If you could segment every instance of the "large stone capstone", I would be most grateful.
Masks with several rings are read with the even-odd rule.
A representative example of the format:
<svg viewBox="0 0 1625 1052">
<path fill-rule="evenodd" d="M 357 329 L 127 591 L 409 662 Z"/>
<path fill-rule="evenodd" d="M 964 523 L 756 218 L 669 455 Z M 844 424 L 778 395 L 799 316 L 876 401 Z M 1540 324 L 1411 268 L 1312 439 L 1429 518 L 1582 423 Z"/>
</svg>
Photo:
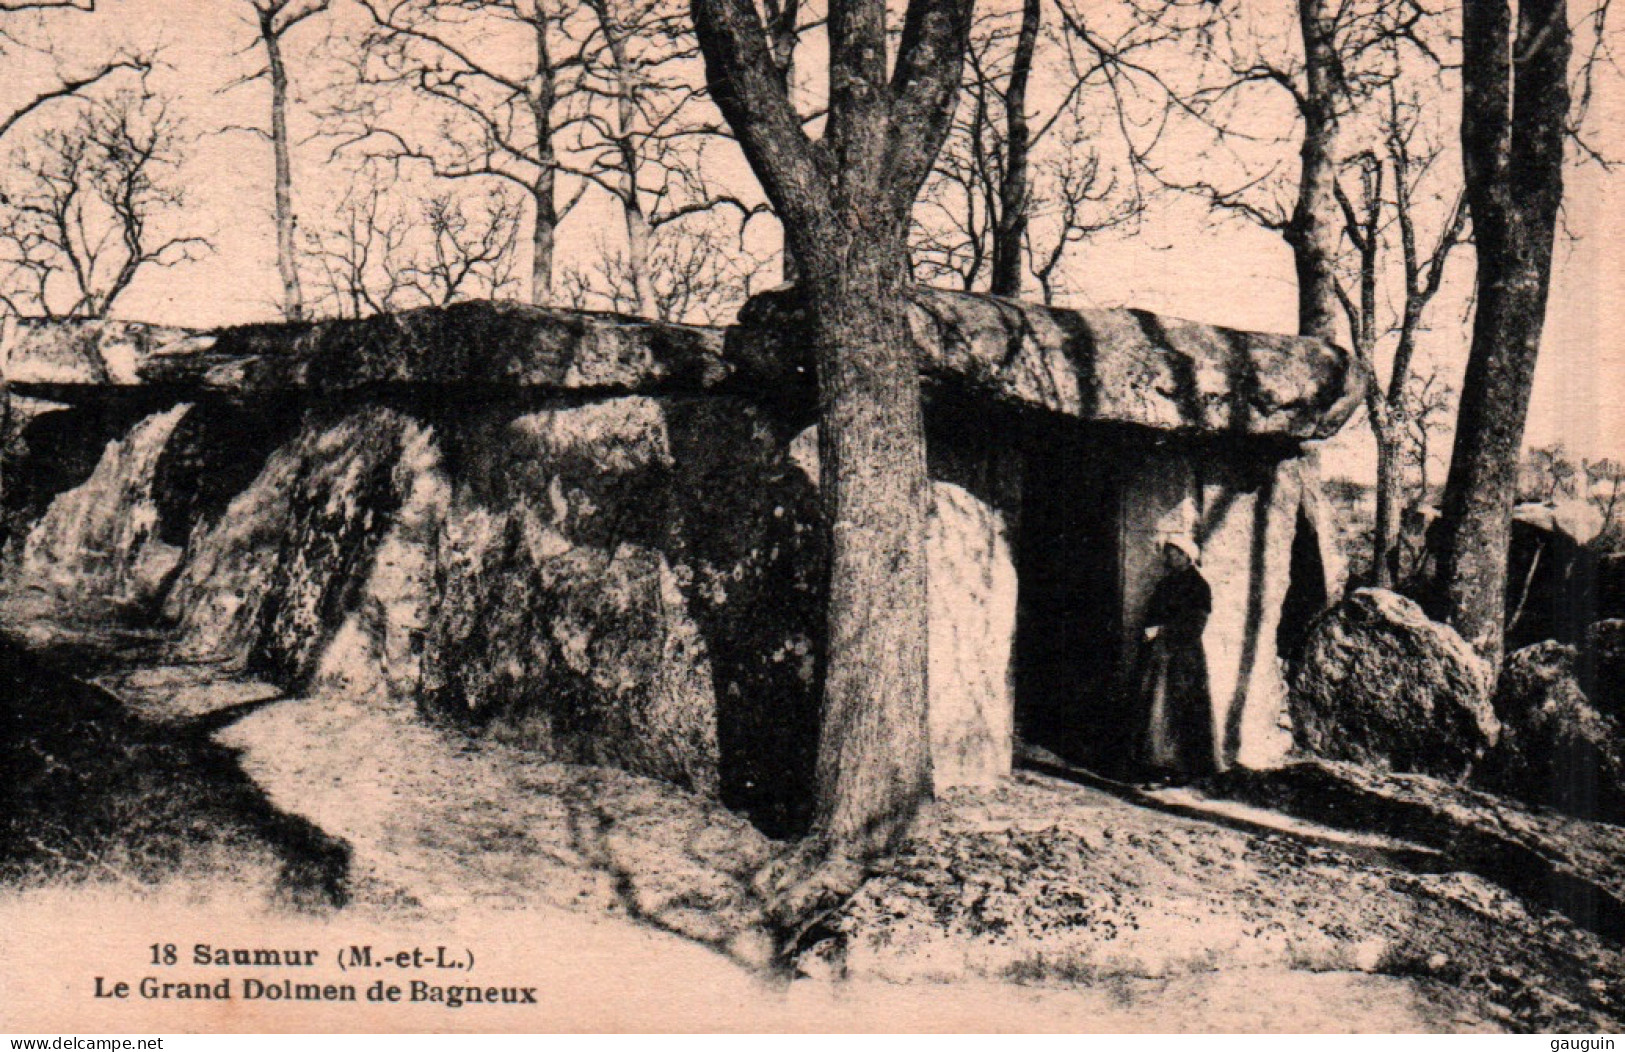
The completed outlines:
<svg viewBox="0 0 1625 1052">
<path fill-rule="evenodd" d="M 114 321 L 33 324 L 18 327 L 11 341 L 12 383 L 20 389 L 67 399 L 75 386 L 147 387 L 244 395 L 305 390 L 331 393 L 383 385 L 427 385 L 606 392 L 704 389 L 725 378 L 721 330 L 651 321 L 614 314 L 549 309 L 513 303 L 475 301 L 354 319 L 247 325 L 213 330 L 185 330 Z"/>
<path fill-rule="evenodd" d="M 1454 779 L 1464 777 L 1499 738 L 1501 726 L 1490 703 L 1490 668 L 1452 628 L 1429 620 L 1415 601 L 1381 589 L 1361 589 L 1323 615 L 1311 631 L 1288 699 L 1298 746 L 1323 757 Z"/>
<path fill-rule="evenodd" d="M 21 324 L 7 337 L 12 386 L 25 393 L 68 401 L 142 388 L 192 396 L 211 393 L 237 396 L 426 386 L 590 393 L 693 393 L 735 382 L 737 391 L 765 401 L 797 400 L 811 406 L 812 363 L 803 335 L 810 330 L 793 288 L 762 294 L 744 305 L 738 324 L 727 330 L 656 322 L 614 314 L 559 310 L 510 303 L 470 302 L 364 318 L 191 330 L 109 321 Z M 1069 310 L 980 295 L 917 287 L 909 291 L 908 321 L 923 375 L 929 383 L 980 402 L 1048 412 L 1090 422 L 1137 425 L 1165 431 L 1296 441 L 1330 436 L 1346 422 L 1363 396 L 1363 374 L 1344 350 L 1313 338 L 1245 332 L 1128 309 Z"/>
<path fill-rule="evenodd" d="M 919 287 L 910 290 L 907 320 L 925 379 L 985 401 L 1035 408 L 1087 421 L 1137 425 L 1161 430 L 1300 440 L 1326 437 L 1336 432 L 1361 402 L 1364 377 L 1345 350 L 1313 338 L 1239 331 L 1130 309 L 1071 310 L 988 296 Z M 811 380 L 811 350 L 798 336 L 812 331 L 794 288 L 758 295 L 743 307 L 738 324 L 728 332 L 727 356 L 739 367 L 767 378 Z"/>
</svg>

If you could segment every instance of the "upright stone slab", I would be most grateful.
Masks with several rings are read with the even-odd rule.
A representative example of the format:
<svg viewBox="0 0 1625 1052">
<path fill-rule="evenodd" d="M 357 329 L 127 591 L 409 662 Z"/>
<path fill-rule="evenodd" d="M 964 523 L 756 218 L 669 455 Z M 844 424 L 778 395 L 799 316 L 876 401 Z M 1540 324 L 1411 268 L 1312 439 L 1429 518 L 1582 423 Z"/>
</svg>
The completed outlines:
<svg viewBox="0 0 1625 1052">
<path fill-rule="evenodd" d="M 929 444 L 930 502 L 926 526 L 928 589 L 928 716 L 935 788 L 991 785 L 1010 773 L 1013 754 L 1014 696 L 1014 651 L 1018 589 L 1014 540 L 1021 488 L 1019 455 L 1013 446 L 949 427 L 937 427 Z M 811 482 L 818 479 L 816 428 L 808 428 L 792 443 L 792 457 Z"/>
<path fill-rule="evenodd" d="M 29 533 L 20 558 L 19 579 L 50 594 L 60 615 L 96 616 L 98 604 L 141 607 L 159 597 L 183 554 L 160 537 L 158 481 L 161 460 L 172 435 L 192 407 L 183 403 L 141 420 L 124 438 L 109 442 L 91 475 L 80 485 L 58 495 Z"/>
<path fill-rule="evenodd" d="M 1281 676 L 1276 645 L 1282 607 L 1290 584 L 1291 552 L 1303 487 L 1294 462 L 1240 464 L 1207 457 L 1201 465 L 1201 541 L 1204 573 L 1213 589 L 1213 610 L 1204 636 L 1215 715 L 1215 739 L 1226 763 L 1262 769 L 1283 762 L 1292 745 L 1286 712 L 1286 686 Z"/>
</svg>

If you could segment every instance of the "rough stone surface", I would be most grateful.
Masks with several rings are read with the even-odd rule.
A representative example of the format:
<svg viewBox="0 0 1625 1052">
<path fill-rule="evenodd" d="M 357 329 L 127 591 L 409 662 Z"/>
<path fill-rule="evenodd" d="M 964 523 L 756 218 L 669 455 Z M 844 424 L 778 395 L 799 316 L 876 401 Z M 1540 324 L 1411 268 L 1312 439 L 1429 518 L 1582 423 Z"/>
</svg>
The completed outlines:
<svg viewBox="0 0 1625 1052">
<path fill-rule="evenodd" d="M 203 523 L 190 543 L 187 562 L 165 602 L 165 613 L 180 625 L 182 651 L 193 657 L 237 660 L 288 681 L 305 682 L 313 672 L 333 628 L 352 604 L 391 516 L 401 505 L 410 482 L 397 470 L 403 449 L 419 436 L 420 425 L 396 411 L 374 407 L 346 416 L 314 414 L 294 440 L 271 455 L 259 477 L 231 502 L 217 523 Z"/>
<path fill-rule="evenodd" d="M 1013 755 L 1015 700 L 1015 644 L 1019 586 L 1015 550 L 1023 483 L 1021 462 L 1012 450 L 939 420 L 928 426 L 929 504 L 926 525 L 928 612 L 928 719 L 935 789 L 992 784 L 1010 773 Z M 817 485 L 820 472 L 816 426 L 802 430 L 790 444 L 789 457 L 812 487 Z"/>
<path fill-rule="evenodd" d="M 1554 504 L 1521 504 L 1513 509 L 1507 568 L 1506 650 L 1510 651 L 1549 639 L 1573 645 L 1582 644 L 1587 626 L 1597 617 L 1598 557 L 1589 544 L 1602 529 L 1602 514 L 1586 502 L 1565 501 Z"/>
<path fill-rule="evenodd" d="M 56 497 L 28 534 L 13 583 L 44 590 L 84 611 L 100 600 L 116 607 L 140 607 L 158 598 L 181 559 L 182 551 L 162 538 L 157 490 L 160 464 L 170 438 L 192 407 L 183 403 L 139 422 L 123 439 L 109 442 L 88 480 Z"/>
<path fill-rule="evenodd" d="M 404 699 L 565 760 L 614 765 L 716 795 L 778 827 L 794 826 L 808 802 L 816 700 L 817 542 L 809 490 L 771 430 L 743 403 L 627 397 L 534 412 L 496 406 L 437 423 L 418 413 L 373 406 L 343 416 L 315 413 L 216 520 L 200 527 L 167 609 L 180 624 L 184 654 L 235 660 L 289 681 L 339 688 L 356 695 Z"/>
<path fill-rule="evenodd" d="M 1337 431 L 1357 407 L 1363 394 L 1362 374 L 1344 350 L 1310 338 L 1243 332 L 1126 309 L 1068 310 L 973 294 L 918 288 L 912 290 L 909 320 L 922 370 L 927 379 L 996 402 L 1029 406 L 1085 420 L 1132 424 L 1164 430 L 1300 439 L 1325 437 Z M 807 331 L 792 288 L 763 294 L 748 302 L 728 335 L 728 356 L 750 372 L 784 381 L 791 376 L 811 381 L 809 351 L 787 341 L 786 334 Z"/>
<path fill-rule="evenodd" d="M 952 786 L 992 784 L 1010 773 L 1013 750 L 1013 670 L 1011 662 L 1017 611 L 1017 583 L 1010 528 L 1005 516 L 957 484 L 934 481 L 927 531 L 929 618 L 929 717 L 934 782 L 939 791 Z"/>
<path fill-rule="evenodd" d="M 334 392 L 379 385 L 456 385 L 610 391 L 700 390 L 725 379 L 721 330 L 655 322 L 625 316 L 476 301 L 365 318 L 291 324 L 257 324 L 207 332 L 110 322 L 39 325 L 20 330 L 14 346 L 19 366 L 10 379 L 20 390 L 68 398 L 90 397 L 87 385 L 144 385 L 197 393 L 260 394 L 303 389 Z"/>
<path fill-rule="evenodd" d="M 1501 728 L 1490 702 L 1489 668 L 1452 629 L 1429 620 L 1415 602 L 1388 591 L 1362 588 L 1327 612 L 1312 630 L 1289 696 L 1297 745 L 1320 756 L 1451 778 L 1463 778 L 1498 740 Z"/>
<path fill-rule="evenodd" d="M 564 389 L 644 390 L 665 386 L 699 388 L 726 375 L 720 360 L 721 334 L 714 330 L 650 322 L 616 315 L 553 310 L 505 303 L 470 302 L 445 308 L 428 308 L 360 320 L 313 323 L 302 327 L 264 325 L 222 330 L 206 352 L 152 354 L 141 367 L 141 378 L 153 383 L 192 384 L 241 392 L 310 388 L 329 392 L 386 383 L 494 385 Z"/>
<path fill-rule="evenodd" d="M 1502 726 L 1502 737 L 1485 762 L 1479 778 L 1484 784 L 1523 799 L 1552 806 L 1568 813 L 1618 822 L 1625 817 L 1625 746 L 1615 722 L 1593 709 L 1576 680 L 1575 666 L 1578 655 L 1574 647 L 1548 641 L 1513 652 L 1504 663 L 1493 702 Z"/>
<path fill-rule="evenodd" d="M 8 381 L 21 385 L 85 385 L 98 384 L 129 385 L 141 382 L 140 364 L 155 354 L 185 354 L 207 348 L 212 338 L 204 332 L 132 322 L 110 320 L 24 321 L 16 325 L 7 339 Z"/>
<path fill-rule="evenodd" d="M 250 326 L 204 333 L 103 324 L 9 335 L 42 362 L 100 361 L 106 380 L 49 368 L 35 375 L 33 395 L 61 394 L 72 406 L 29 419 L 19 487 L 6 485 L 7 517 L 31 524 L 55 496 L 87 483 L 109 434 L 125 442 L 138 421 L 184 397 L 193 404 L 152 468 L 153 536 L 180 565 L 172 587 L 150 574 L 186 655 L 246 665 L 289 687 L 328 685 L 357 697 L 404 698 L 571 761 L 617 764 L 713 793 L 786 835 L 807 817 L 817 736 L 822 575 L 814 448 L 786 372 L 764 384 L 724 356 L 720 331 L 510 305 L 473 303 L 355 321 Z M 1335 349 L 1286 337 L 1256 337 L 1124 312 L 1080 314 L 921 291 L 914 318 L 928 390 L 931 729 L 939 787 L 992 783 L 1010 771 L 1019 649 L 1068 658 L 1044 682 L 1062 730 L 1121 754 L 1131 736 L 1112 699 L 1133 658 L 1133 617 L 1156 578 L 1163 518 L 1191 506 L 1211 560 L 1216 612 L 1208 641 L 1217 728 L 1237 762 L 1267 763 L 1281 754 L 1281 683 L 1273 649 L 1301 488 L 1290 439 L 1336 425 L 1345 413 L 1345 360 Z M 783 318 L 771 338 L 752 328 L 733 342 L 746 364 L 794 350 Z M 136 497 L 98 480 L 92 486 L 107 521 L 143 522 Z M 1033 579 L 1053 576 L 1069 594 L 1031 603 Z M 1013 318 L 1024 328 L 1005 332 L 1009 361 L 996 357 L 994 339 Z"/>
</svg>

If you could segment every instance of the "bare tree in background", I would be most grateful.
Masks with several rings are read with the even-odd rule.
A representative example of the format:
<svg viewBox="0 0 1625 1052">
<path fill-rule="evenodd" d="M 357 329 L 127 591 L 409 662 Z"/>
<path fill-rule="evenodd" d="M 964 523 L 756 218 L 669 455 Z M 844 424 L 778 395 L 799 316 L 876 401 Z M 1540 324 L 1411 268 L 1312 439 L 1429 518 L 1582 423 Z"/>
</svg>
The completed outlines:
<svg viewBox="0 0 1625 1052">
<path fill-rule="evenodd" d="M 273 211 L 276 229 L 277 267 L 283 293 L 281 309 L 285 318 L 291 321 L 305 318 L 306 307 L 300 281 L 299 244 L 294 198 L 291 147 L 288 120 L 290 82 L 284 49 L 285 38 L 299 25 L 328 9 L 332 0 L 247 0 L 254 13 L 255 44 L 263 53 L 266 65 L 232 83 L 231 87 L 264 80 L 269 84 L 269 131 L 253 129 L 269 139 L 273 153 Z"/>
<path fill-rule="evenodd" d="M 807 314 L 820 394 L 819 437 L 823 515 L 829 546 L 826 663 L 818 759 L 814 839 L 804 859 L 872 856 L 897 844 L 931 791 L 925 700 L 926 593 L 923 552 L 926 481 L 919 376 L 905 317 L 909 222 L 914 203 L 949 130 L 971 18 L 971 0 L 910 0 L 892 58 L 885 0 L 834 0 L 829 13 L 829 106 L 822 137 L 809 137 L 774 60 L 765 26 L 752 0 L 691 0 L 712 93 L 784 226 L 797 267 L 797 288 Z M 788 879 L 809 876 L 812 889 L 823 866 L 791 868 Z"/>
<path fill-rule="evenodd" d="M 1039 287 L 1044 304 L 1053 304 L 1062 290 L 1062 265 L 1070 249 L 1097 234 L 1133 223 L 1141 213 L 1145 202 L 1132 195 L 1121 194 L 1117 179 L 1102 172 L 1100 154 L 1094 150 L 1081 129 L 1076 127 L 1057 154 L 1039 165 L 1039 173 L 1027 198 L 1028 215 L 1026 236 L 1030 270 Z"/>
<path fill-rule="evenodd" d="M 1584 475 L 1587 498 L 1602 516 L 1601 536 L 1617 550 L 1617 530 L 1621 499 L 1625 494 L 1625 465 L 1612 458 L 1602 458 L 1597 460 L 1584 460 L 1581 466 Z"/>
<path fill-rule="evenodd" d="M 0 117 L 0 141 L 22 121 L 43 108 L 60 101 L 74 98 L 89 88 L 122 71 L 144 75 L 151 69 L 151 59 L 145 56 L 121 53 L 82 70 L 66 70 L 56 57 L 54 47 L 34 43 L 13 30 L 7 20 L 0 18 L 0 60 L 9 64 L 18 52 L 29 52 L 33 56 L 49 59 L 57 68 L 55 83 L 27 98 Z M 0 0 L 0 15 L 46 11 L 95 12 L 95 0 Z"/>
<path fill-rule="evenodd" d="M 15 153 L 10 164 L 3 236 L 5 302 L 14 313 L 47 317 L 104 318 L 143 269 L 172 267 L 196 259 L 210 244 L 200 235 L 157 233 L 166 219 L 181 214 L 185 197 L 172 172 L 178 156 L 178 131 L 163 102 L 143 92 L 125 91 L 88 103 L 70 125 L 44 129 L 33 143 Z"/>
<path fill-rule="evenodd" d="M 144 73 L 150 69 L 150 61 L 145 57 L 127 54 L 117 54 L 81 70 L 69 70 L 57 63 L 54 83 L 35 92 L 0 114 L 0 143 L 24 120 L 54 104 L 74 97 L 121 71 Z M 0 0 L 0 16 L 62 13 L 66 16 L 94 12 L 97 0 Z M 13 32 L 13 19 L 0 17 L 0 62 L 10 69 L 20 51 L 54 59 L 53 48 L 36 46 L 18 32 Z M 12 408 L 5 362 L 0 360 L 0 454 L 4 453 L 12 437 Z M 8 346 L 16 323 L 15 305 L 8 305 L 5 336 L 0 339 L 0 346 Z M 98 359 L 92 364 L 105 373 L 105 364 Z M 50 17 L 52 27 L 58 24 L 55 17 Z"/>
<path fill-rule="evenodd" d="M 388 166 L 368 165 L 359 172 L 338 207 L 313 231 L 306 231 L 306 256 L 312 281 L 325 312 L 346 318 L 430 305 L 442 306 L 469 298 L 503 298 L 518 284 L 516 243 L 523 216 L 520 201 L 505 186 L 434 188 L 398 185 Z"/>
<path fill-rule="evenodd" d="M 419 224 L 426 235 L 413 263 L 406 270 L 406 283 L 426 304 L 441 306 L 472 297 L 499 298 L 514 281 L 514 249 L 521 217 L 521 206 L 508 190 L 498 187 L 489 194 L 476 197 L 440 193 L 422 202 Z"/>
<path fill-rule="evenodd" d="M 329 117 L 347 132 L 341 149 L 360 146 L 376 156 L 425 162 L 436 176 L 447 179 L 504 182 L 523 191 L 529 203 L 530 302 L 544 305 L 552 299 L 557 226 L 579 201 L 586 184 L 573 178 L 566 194 L 562 185 L 569 173 L 560 156 L 559 129 L 567 116 L 563 103 L 581 87 L 587 43 L 595 32 L 591 12 L 581 5 L 560 0 L 361 0 L 374 25 L 363 46 L 360 78 L 372 94 L 352 100 Z M 401 89 L 429 105 L 422 111 L 389 89 Z"/>
<path fill-rule="evenodd" d="M 1398 574 L 1394 561 L 1399 540 L 1405 469 L 1404 446 L 1418 336 L 1429 306 L 1440 290 L 1448 258 L 1465 237 L 1467 222 L 1466 201 L 1452 178 L 1431 193 L 1440 200 L 1418 202 L 1418 195 L 1427 195 L 1426 181 L 1441 165 L 1442 149 L 1426 137 L 1420 124 L 1421 106 L 1401 99 L 1397 90 L 1390 84 L 1386 111 L 1381 122 L 1381 152 L 1364 152 L 1349 167 L 1356 169 L 1358 190 L 1351 194 L 1340 177 L 1333 188 L 1344 218 L 1344 235 L 1355 254 L 1355 290 L 1338 278 L 1333 286 L 1347 317 L 1353 350 L 1367 374 L 1366 407 L 1377 450 L 1376 515 L 1373 533 L 1373 581 L 1378 587 L 1393 588 Z M 1398 317 L 1390 323 L 1381 320 L 1385 241 L 1398 241 Z M 1389 331 L 1397 335 L 1387 381 L 1382 383 L 1377 357 L 1379 343 Z M 1430 239 L 1418 229 L 1426 215 L 1442 211 L 1445 218 Z"/>
<path fill-rule="evenodd" d="M 1581 469 L 1562 442 L 1527 449 L 1520 467 L 1516 495 L 1519 500 L 1549 503 L 1578 497 Z"/>
<path fill-rule="evenodd" d="M 1123 199 L 1116 180 L 1103 170 L 1093 135 L 1083 129 L 1078 81 L 1040 112 L 1030 113 L 1029 88 L 1043 44 L 1051 40 L 1042 23 L 1043 0 L 1024 0 L 1019 12 L 993 11 L 979 15 L 973 27 L 964 75 L 963 95 L 948 139 L 916 207 L 913 249 L 916 276 L 924 283 L 950 282 L 962 288 L 1015 297 L 1024 293 L 1029 275 L 1037 279 L 1047 301 L 1052 301 L 1065 253 L 1089 235 L 1124 223 L 1138 212 L 1138 202 Z M 1038 152 L 1047 140 L 1056 144 L 1045 156 Z"/>
<path fill-rule="evenodd" d="M 304 259 L 310 269 L 319 312 L 331 316 L 355 318 L 396 309 L 405 284 L 405 250 L 412 231 L 405 215 L 390 202 L 388 190 L 393 180 L 373 166 L 365 166 L 352 181 L 341 201 L 314 228 L 304 231 Z"/>
<path fill-rule="evenodd" d="M 585 52 L 578 91 L 565 102 L 570 115 L 565 123 L 573 170 L 615 199 L 625 224 L 625 251 L 615 253 L 614 277 L 626 284 L 626 292 L 614 295 L 618 306 L 651 318 L 672 307 L 662 296 L 691 279 L 708 246 L 695 255 L 679 248 L 680 232 L 662 238 L 660 231 L 691 216 L 726 207 L 742 223 L 767 207 L 719 187 L 706 170 L 706 148 L 726 132 L 706 96 L 703 73 L 687 9 L 682 0 L 584 0 L 596 23 L 596 32 Z"/>
<path fill-rule="evenodd" d="M 561 301 L 575 309 L 608 309 L 673 322 L 720 325 L 730 323 L 740 306 L 759 290 L 775 283 L 776 260 L 751 251 L 743 242 L 739 226 L 727 212 L 702 212 L 659 227 L 653 234 L 644 263 L 653 303 L 645 306 L 637 294 L 628 254 L 622 247 L 600 244 L 594 266 L 572 265 L 562 273 Z"/>
<path fill-rule="evenodd" d="M 1197 195 L 1221 212 L 1232 213 L 1280 235 L 1292 251 L 1297 280 L 1299 332 L 1336 341 L 1341 310 L 1335 283 L 1344 225 L 1334 187 L 1344 160 L 1338 143 L 1346 118 L 1398 75 L 1400 55 L 1435 57 L 1429 37 L 1437 32 L 1431 13 L 1416 0 L 1297 0 L 1276 10 L 1254 0 L 1129 0 L 1117 26 L 1094 10 L 1061 8 L 1074 49 L 1073 68 L 1085 83 L 1102 82 L 1111 92 L 1136 170 L 1161 186 Z M 1296 143 L 1296 164 L 1287 162 L 1280 147 Z"/>
<path fill-rule="evenodd" d="M 1401 450 L 1404 470 L 1411 480 L 1405 506 L 1407 511 L 1415 511 L 1433 503 L 1434 499 L 1431 471 L 1436 461 L 1443 463 L 1434 444 L 1435 437 L 1446 430 L 1457 408 L 1457 392 L 1441 379 L 1435 370 L 1424 371 L 1412 366 Z"/>
<path fill-rule="evenodd" d="M 1465 0 L 1463 11 L 1463 116 L 1461 133 L 1466 185 L 1477 247 L 1476 312 L 1436 550 L 1445 616 L 1456 629 L 1498 668 L 1502 653 L 1510 511 L 1517 483 L 1519 455 L 1545 315 L 1556 226 L 1563 193 L 1565 137 L 1571 115 L 1568 73 L 1572 37 L 1565 0 L 1523 0 L 1514 8 L 1509 0 Z"/>
</svg>

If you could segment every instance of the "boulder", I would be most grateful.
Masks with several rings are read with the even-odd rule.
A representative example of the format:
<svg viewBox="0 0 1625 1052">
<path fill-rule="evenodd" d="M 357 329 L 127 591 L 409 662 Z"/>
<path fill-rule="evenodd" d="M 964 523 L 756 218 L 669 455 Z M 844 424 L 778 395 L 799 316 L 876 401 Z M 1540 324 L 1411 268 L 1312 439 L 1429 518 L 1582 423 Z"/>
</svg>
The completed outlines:
<svg viewBox="0 0 1625 1052">
<path fill-rule="evenodd" d="M 393 409 L 369 406 L 354 413 L 313 412 L 293 440 L 275 450 L 253 482 L 232 499 L 217 521 L 200 521 L 189 543 L 186 561 L 165 600 L 165 614 L 179 626 L 181 652 L 192 658 L 234 660 L 285 683 L 303 685 L 315 671 L 323 648 L 345 612 L 354 606 L 357 587 L 372 564 L 383 533 L 412 488 L 410 473 L 401 469 L 403 451 L 421 439 L 422 424 Z"/>
<path fill-rule="evenodd" d="M 248 665 L 284 685 L 406 703 L 566 761 L 612 765 L 720 797 L 778 831 L 805 826 L 816 731 L 820 544 L 813 493 L 758 413 L 737 400 L 628 397 L 532 410 L 496 402 L 450 417 L 382 406 L 313 410 L 217 515 L 204 506 L 167 606 L 186 656 Z"/>
<path fill-rule="evenodd" d="M 1381 589 L 1361 589 L 1322 615 L 1310 632 L 1289 699 L 1297 746 L 1324 757 L 1453 779 L 1462 779 L 1497 741 L 1501 727 L 1490 702 L 1490 668 L 1452 628 L 1429 620 L 1415 601 Z"/>
<path fill-rule="evenodd" d="M 1572 647 L 1549 640 L 1511 653 L 1505 661 L 1494 698 L 1494 706 L 1503 728 L 1502 738 L 1486 760 L 1477 778 L 1486 786 L 1531 802 L 1545 804 L 1580 817 L 1618 822 L 1625 814 L 1625 752 L 1616 723 L 1593 708 L 1578 684 L 1575 668 L 1578 652 Z"/>
<path fill-rule="evenodd" d="M 1544 503 L 1531 502 L 1516 505 L 1512 512 L 1512 520 L 1543 532 L 1561 534 L 1577 545 L 1588 544 L 1600 534 L 1605 525 L 1602 513 L 1588 501 L 1567 500 Z"/>
<path fill-rule="evenodd" d="M 911 290 L 908 319 L 923 377 L 947 390 L 991 403 L 1040 409 L 1083 420 L 1144 426 L 1166 431 L 1216 433 L 1301 440 L 1326 437 L 1336 432 L 1358 406 L 1364 390 L 1363 375 L 1346 351 L 1313 338 L 1244 332 L 1128 309 L 1068 310 L 988 296 L 919 287 Z M 794 380 L 811 383 L 810 349 L 793 337 L 810 331 L 793 287 L 761 294 L 747 303 L 727 337 L 727 357 L 741 369 L 779 388 Z"/>
</svg>

